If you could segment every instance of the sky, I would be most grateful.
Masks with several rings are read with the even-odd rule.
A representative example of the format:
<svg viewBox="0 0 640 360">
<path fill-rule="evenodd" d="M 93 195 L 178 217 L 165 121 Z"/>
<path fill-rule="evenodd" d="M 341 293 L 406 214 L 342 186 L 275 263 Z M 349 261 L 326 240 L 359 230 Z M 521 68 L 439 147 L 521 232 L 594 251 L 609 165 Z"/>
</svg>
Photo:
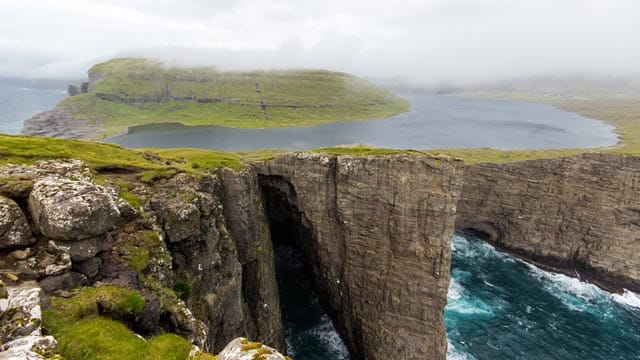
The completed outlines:
<svg viewBox="0 0 640 360">
<path fill-rule="evenodd" d="M 45 0 L 0 0 L 0 76 L 74 79 L 83 78 L 91 65 L 113 57 L 140 56 L 159 58 L 175 64 L 215 66 L 222 70 L 317 68 L 348 72 L 371 78 L 399 79 L 418 84 L 456 83 L 463 84 L 541 75 L 585 74 L 610 75 L 640 74 L 640 0 L 337 0 Z"/>
</svg>

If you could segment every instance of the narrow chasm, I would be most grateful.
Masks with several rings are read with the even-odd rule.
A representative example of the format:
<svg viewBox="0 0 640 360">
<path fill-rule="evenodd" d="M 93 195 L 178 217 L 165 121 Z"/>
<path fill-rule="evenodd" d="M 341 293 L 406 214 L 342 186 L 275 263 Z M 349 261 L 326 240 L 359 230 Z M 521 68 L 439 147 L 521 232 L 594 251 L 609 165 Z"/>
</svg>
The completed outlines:
<svg viewBox="0 0 640 360">
<path fill-rule="evenodd" d="M 289 355 L 297 360 L 349 359 L 349 353 L 334 327 L 330 317 L 322 305 L 312 279 L 308 256 L 305 256 L 305 247 L 308 252 L 311 247 L 311 231 L 305 224 L 295 204 L 295 193 L 291 185 L 282 178 L 270 176 L 259 178 L 274 247 L 276 271 L 285 336 Z"/>
</svg>

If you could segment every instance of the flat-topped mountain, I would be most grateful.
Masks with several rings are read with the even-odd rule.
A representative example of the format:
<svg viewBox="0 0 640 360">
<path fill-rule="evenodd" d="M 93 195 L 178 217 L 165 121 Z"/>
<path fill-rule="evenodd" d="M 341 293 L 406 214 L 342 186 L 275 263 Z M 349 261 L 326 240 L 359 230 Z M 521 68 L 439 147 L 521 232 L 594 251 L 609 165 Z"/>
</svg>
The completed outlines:
<svg viewBox="0 0 640 360">
<path fill-rule="evenodd" d="M 63 100 L 55 109 L 37 115 L 26 121 L 23 130 L 24 134 L 72 138 L 102 138 L 121 133 L 131 126 L 153 123 L 176 122 L 186 125 L 215 125 L 248 128 L 267 128 L 291 126 L 306 126 L 341 121 L 359 120 L 385 117 L 408 111 L 410 104 L 394 94 L 367 81 L 349 74 L 322 70 L 262 71 L 244 72 L 220 72 L 212 68 L 185 68 L 169 67 L 158 61 L 134 58 L 118 58 L 94 66 L 88 71 L 89 81 L 86 91 Z"/>
</svg>

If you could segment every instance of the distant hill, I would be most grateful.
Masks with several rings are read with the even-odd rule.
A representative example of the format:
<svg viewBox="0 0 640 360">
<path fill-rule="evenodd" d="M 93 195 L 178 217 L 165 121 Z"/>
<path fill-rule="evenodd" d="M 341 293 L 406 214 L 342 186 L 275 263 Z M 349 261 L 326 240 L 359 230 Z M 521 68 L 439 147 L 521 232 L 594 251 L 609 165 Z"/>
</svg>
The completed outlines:
<svg viewBox="0 0 640 360">
<path fill-rule="evenodd" d="M 94 66 L 88 71 L 89 79 L 88 92 L 65 99 L 51 112 L 40 115 L 26 122 L 23 132 L 27 134 L 79 138 L 102 138 L 121 133 L 130 126 L 152 123 L 177 122 L 187 125 L 215 125 L 248 128 L 267 128 L 293 126 L 306 126 L 340 121 L 359 120 L 385 117 L 408 111 L 410 104 L 405 100 L 364 80 L 348 74 L 321 70 L 266 71 L 240 72 L 219 72 L 212 68 L 181 68 L 169 67 L 158 61 L 134 58 L 118 58 Z"/>
</svg>

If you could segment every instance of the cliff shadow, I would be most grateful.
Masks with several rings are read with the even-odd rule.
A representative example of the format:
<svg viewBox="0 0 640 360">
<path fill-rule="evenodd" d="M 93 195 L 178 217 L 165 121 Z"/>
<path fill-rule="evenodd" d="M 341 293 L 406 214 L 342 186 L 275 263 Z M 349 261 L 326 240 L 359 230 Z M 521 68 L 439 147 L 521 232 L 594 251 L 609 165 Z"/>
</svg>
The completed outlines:
<svg viewBox="0 0 640 360">
<path fill-rule="evenodd" d="M 295 358 L 310 359 L 348 359 L 350 355 L 335 329 L 329 313 L 322 304 L 321 293 L 314 277 L 314 265 L 319 263 L 314 257 L 315 250 L 312 235 L 312 229 L 304 215 L 296 208 L 297 200 L 295 190 L 291 184 L 280 176 L 259 176 L 259 183 L 263 195 L 264 207 L 268 221 L 274 252 L 281 310 L 289 354 Z"/>
</svg>

